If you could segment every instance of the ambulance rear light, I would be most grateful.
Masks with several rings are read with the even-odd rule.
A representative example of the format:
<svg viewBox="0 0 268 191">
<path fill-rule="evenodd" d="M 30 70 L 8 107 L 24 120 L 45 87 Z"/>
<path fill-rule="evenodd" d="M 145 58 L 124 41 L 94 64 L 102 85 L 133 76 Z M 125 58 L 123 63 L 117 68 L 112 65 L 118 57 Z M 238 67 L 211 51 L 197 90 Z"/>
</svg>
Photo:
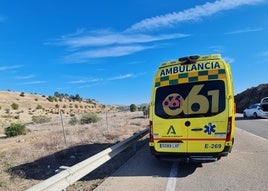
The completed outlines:
<svg viewBox="0 0 268 191">
<path fill-rule="evenodd" d="M 153 129 L 152 131 L 153 127 L 153 123 L 151 120 L 149 123 L 149 142 L 153 142 Z"/>
<path fill-rule="evenodd" d="M 181 63 L 182 65 L 185 64 L 191 64 L 196 63 L 197 59 L 201 56 L 195 55 L 187 57 L 182 57 L 178 59 Z"/>
<path fill-rule="evenodd" d="M 231 137 L 232 127 L 233 129 L 232 124 L 232 117 L 229 117 L 228 120 L 227 131 L 226 142 L 231 141 Z"/>
<path fill-rule="evenodd" d="M 236 104 L 234 102 L 234 113 L 235 115 L 237 110 L 236 109 Z"/>
</svg>

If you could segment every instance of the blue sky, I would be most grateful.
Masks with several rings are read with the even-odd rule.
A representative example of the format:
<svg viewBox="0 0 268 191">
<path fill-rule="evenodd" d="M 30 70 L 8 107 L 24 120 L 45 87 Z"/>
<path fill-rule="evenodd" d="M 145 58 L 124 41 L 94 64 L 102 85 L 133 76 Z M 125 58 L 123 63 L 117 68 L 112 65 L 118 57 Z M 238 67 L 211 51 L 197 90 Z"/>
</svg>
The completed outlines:
<svg viewBox="0 0 268 191">
<path fill-rule="evenodd" d="M 264 83 L 268 83 L 268 2 L 264 0 L 220 0 L 216 1 L 190 0 L 185 1 L 179 0 L 137 0 L 133 1 L 117 0 L 110 1 L 96 0 L 48 0 L 44 1 L 24 0 L 1 0 L 0 8 L 0 90 L 9 90 L 28 93 L 36 93 L 44 95 L 54 95 L 54 92 L 65 93 L 72 95 L 78 94 L 82 97 L 94 99 L 105 104 L 140 104 L 149 102 L 152 82 L 154 74 L 160 63 L 188 55 L 220 53 L 231 64 L 234 86 L 236 94 L 249 88 Z"/>
</svg>

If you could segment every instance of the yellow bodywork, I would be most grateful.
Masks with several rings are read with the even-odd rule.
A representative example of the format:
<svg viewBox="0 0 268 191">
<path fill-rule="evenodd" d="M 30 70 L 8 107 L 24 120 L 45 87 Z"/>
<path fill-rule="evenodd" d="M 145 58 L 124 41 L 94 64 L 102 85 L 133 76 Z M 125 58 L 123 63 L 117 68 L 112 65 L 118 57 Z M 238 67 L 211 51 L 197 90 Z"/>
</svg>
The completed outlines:
<svg viewBox="0 0 268 191">
<path fill-rule="evenodd" d="M 234 123 L 235 114 L 234 97 L 232 78 L 230 66 L 217 54 L 203 56 L 189 57 L 168 62 L 162 63 L 156 73 L 153 83 L 150 105 L 150 138 L 149 145 L 153 154 L 183 154 L 187 155 L 196 154 L 206 154 L 204 155 L 214 154 L 219 157 L 225 156 L 231 151 L 234 139 L 234 132 L 235 128 Z"/>
</svg>

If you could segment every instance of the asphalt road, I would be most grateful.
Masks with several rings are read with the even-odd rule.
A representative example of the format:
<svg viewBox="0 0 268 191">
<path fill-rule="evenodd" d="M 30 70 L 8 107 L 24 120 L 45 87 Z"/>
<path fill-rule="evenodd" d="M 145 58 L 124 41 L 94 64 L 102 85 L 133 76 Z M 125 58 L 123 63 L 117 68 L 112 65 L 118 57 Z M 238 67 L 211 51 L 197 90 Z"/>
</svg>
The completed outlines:
<svg viewBox="0 0 268 191">
<path fill-rule="evenodd" d="M 162 162 L 154 158 L 149 151 L 148 145 L 145 145 L 142 149 L 111 176 L 95 189 L 95 191 L 182 191 L 237 191 L 250 191 L 254 190 L 263 191 L 268 191 L 268 119 L 244 120 L 238 116 L 236 123 L 237 128 L 235 138 L 235 144 L 232 153 L 218 161 L 212 163 L 194 164 L 172 163 Z"/>
<path fill-rule="evenodd" d="M 262 118 L 257 119 L 249 118 L 245 119 L 242 114 L 237 114 L 236 117 L 236 126 L 241 129 L 245 130 L 251 133 L 264 138 L 268 140 L 268 119 L 260 119 Z"/>
</svg>

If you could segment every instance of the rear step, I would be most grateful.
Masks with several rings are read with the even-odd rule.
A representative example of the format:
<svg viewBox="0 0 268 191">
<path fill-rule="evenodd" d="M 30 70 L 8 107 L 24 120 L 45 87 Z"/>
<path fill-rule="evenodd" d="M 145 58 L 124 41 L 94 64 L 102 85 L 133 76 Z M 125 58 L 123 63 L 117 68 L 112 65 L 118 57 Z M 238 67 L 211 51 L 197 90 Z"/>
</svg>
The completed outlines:
<svg viewBox="0 0 268 191">
<path fill-rule="evenodd" d="M 208 162 L 214 162 L 220 159 L 220 157 L 216 158 L 218 157 L 212 156 L 204 156 L 201 155 L 197 156 L 190 156 L 186 157 L 170 156 L 164 156 L 156 157 L 159 159 L 163 161 L 174 162 L 187 162 L 185 163 L 194 162 L 199 162 L 203 163 Z"/>
<path fill-rule="evenodd" d="M 194 162 L 215 162 L 216 161 L 220 159 L 212 156 L 190 156 L 190 160 Z"/>
</svg>

